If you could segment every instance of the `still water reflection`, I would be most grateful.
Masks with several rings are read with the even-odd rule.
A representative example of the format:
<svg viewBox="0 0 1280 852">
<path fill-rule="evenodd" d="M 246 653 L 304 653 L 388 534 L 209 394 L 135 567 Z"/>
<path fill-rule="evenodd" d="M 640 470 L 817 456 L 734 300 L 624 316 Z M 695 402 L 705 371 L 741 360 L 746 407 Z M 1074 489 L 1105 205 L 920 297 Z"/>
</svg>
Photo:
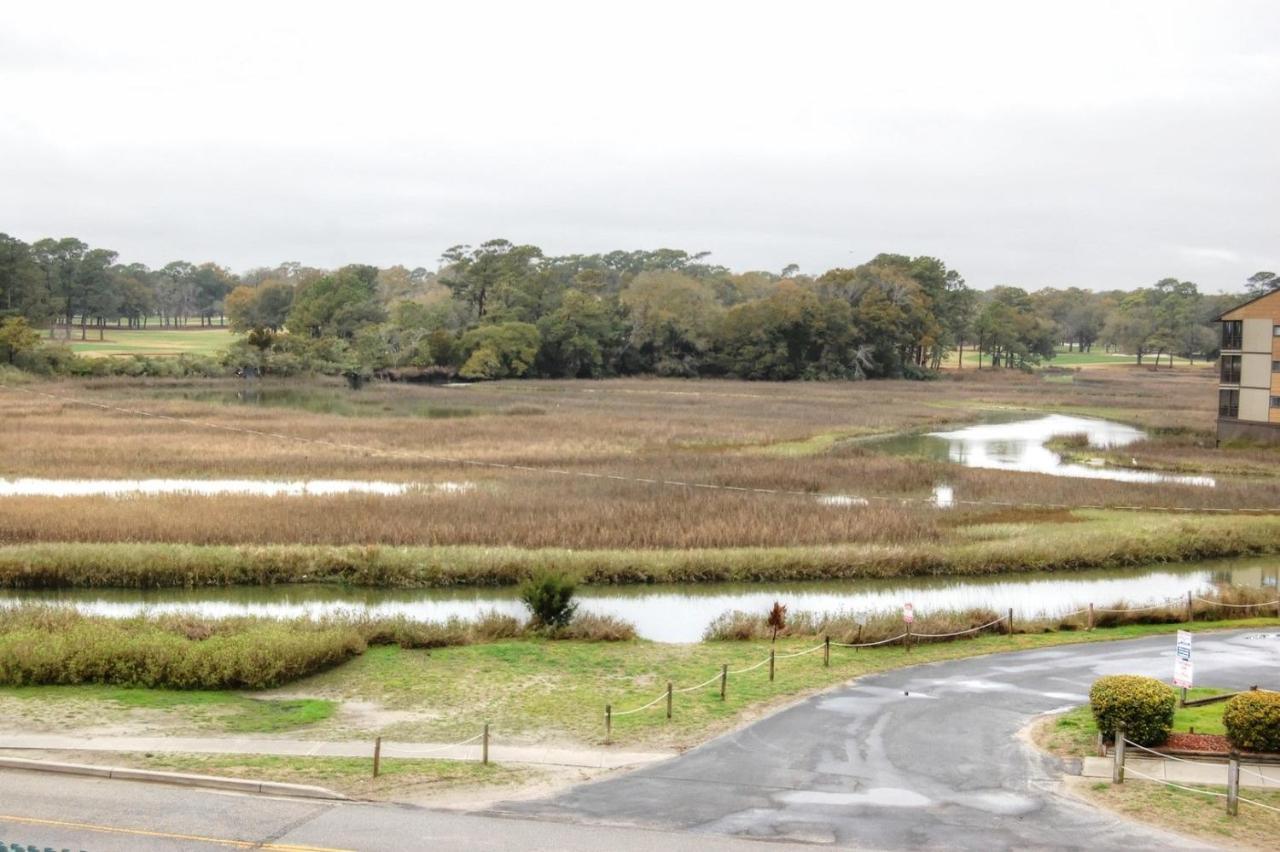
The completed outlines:
<svg viewBox="0 0 1280 852">
<path fill-rule="evenodd" d="M 919 613 L 946 608 L 989 607 L 1002 611 L 1012 607 L 1019 616 L 1055 615 L 1094 603 L 1101 607 L 1124 599 L 1137 606 L 1224 584 L 1274 588 L 1280 575 L 1280 561 L 1271 559 L 1173 565 L 1127 571 L 1028 574 L 990 578 L 914 578 L 773 584 L 714 584 L 581 588 L 579 599 L 583 611 L 619 616 L 635 624 L 641 637 L 662 642 L 696 642 L 712 619 L 731 609 L 765 612 L 776 599 L 793 611 L 894 611 L 910 600 Z M 512 588 L 395 590 L 300 585 L 179 590 L 11 590 L 0 595 L 0 604 L 35 601 L 73 605 L 86 611 L 121 617 L 144 611 L 193 611 L 212 616 L 247 615 L 294 616 L 356 611 L 379 615 L 403 615 L 420 620 L 439 620 L 454 616 L 470 618 L 490 609 L 521 616 L 525 613 Z"/>
</svg>

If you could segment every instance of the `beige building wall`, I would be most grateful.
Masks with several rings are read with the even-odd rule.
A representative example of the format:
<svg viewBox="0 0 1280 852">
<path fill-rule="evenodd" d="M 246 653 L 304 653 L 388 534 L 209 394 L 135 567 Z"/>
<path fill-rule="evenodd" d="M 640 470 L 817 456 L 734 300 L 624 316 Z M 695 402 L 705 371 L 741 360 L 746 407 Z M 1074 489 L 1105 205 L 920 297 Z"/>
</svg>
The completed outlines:
<svg viewBox="0 0 1280 852">
<path fill-rule="evenodd" d="M 1273 336 L 1273 321 L 1269 318 L 1245 318 L 1243 322 L 1243 339 L 1242 352 L 1260 352 L 1269 354 L 1272 350 Z"/>
<path fill-rule="evenodd" d="M 1259 388 L 1270 389 L 1272 384 L 1271 363 L 1271 353 L 1258 354 L 1245 352 L 1241 359 L 1241 376 L 1240 387 L 1245 388 Z"/>
<path fill-rule="evenodd" d="M 1269 388 L 1253 388 L 1241 387 L 1240 394 L 1238 418 L 1242 420 L 1269 422 L 1269 405 L 1270 395 Z"/>
</svg>

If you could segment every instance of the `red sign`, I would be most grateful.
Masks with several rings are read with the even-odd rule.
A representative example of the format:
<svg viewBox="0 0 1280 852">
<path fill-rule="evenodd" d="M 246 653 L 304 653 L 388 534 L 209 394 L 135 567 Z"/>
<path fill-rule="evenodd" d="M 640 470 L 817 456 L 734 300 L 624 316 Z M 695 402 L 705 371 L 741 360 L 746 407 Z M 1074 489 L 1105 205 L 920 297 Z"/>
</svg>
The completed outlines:
<svg viewBox="0 0 1280 852">
<path fill-rule="evenodd" d="M 914 613 L 913 604 L 909 602 L 903 604 L 903 619 L 905 623 L 910 624 L 914 622 Z"/>
</svg>

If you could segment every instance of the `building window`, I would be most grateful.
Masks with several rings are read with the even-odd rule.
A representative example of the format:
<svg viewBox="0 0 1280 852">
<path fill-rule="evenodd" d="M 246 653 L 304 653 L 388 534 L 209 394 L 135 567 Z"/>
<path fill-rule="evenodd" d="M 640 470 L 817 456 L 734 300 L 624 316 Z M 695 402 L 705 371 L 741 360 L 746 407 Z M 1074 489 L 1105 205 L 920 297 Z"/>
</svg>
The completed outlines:
<svg viewBox="0 0 1280 852">
<path fill-rule="evenodd" d="M 1280 373 L 1280 360 L 1272 360 L 1272 373 Z"/>
<path fill-rule="evenodd" d="M 1223 321 L 1222 326 L 1221 349 L 1226 350 L 1238 350 L 1242 348 L 1243 321 L 1238 320 L 1236 321 Z"/>
<path fill-rule="evenodd" d="M 1240 384 L 1242 355 L 1222 355 L 1220 362 L 1220 383 L 1225 384 Z"/>
<path fill-rule="evenodd" d="M 1270 408 L 1280 409 L 1280 396 L 1270 396 Z"/>
<path fill-rule="evenodd" d="M 1233 390 L 1224 389 L 1219 392 L 1219 417 L 1235 418 L 1238 417 L 1239 402 L 1239 390 Z"/>
<path fill-rule="evenodd" d="M 1280 337 L 1280 325 L 1273 325 L 1273 336 Z"/>
</svg>

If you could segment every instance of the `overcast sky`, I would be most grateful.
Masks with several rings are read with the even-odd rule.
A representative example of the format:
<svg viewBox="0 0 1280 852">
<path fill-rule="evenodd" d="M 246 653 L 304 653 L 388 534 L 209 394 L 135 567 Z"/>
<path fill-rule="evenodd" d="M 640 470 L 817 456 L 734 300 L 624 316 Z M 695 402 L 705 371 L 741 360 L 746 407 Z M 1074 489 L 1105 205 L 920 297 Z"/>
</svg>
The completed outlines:
<svg viewBox="0 0 1280 852">
<path fill-rule="evenodd" d="M 1280 2 L 751 3 L 738 2 L 305 3 L 8 3 L 0 22 L 0 230 L 25 239 L 71 234 L 157 267 L 172 259 L 215 260 L 237 270 L 289 260 L 325 266 L 354 262 L 435 266 L 443 248 L 498 237 L 537 244 L 553 254 L 667 246 L 712 252 L 712 259 L 736 269 L 779 269 L 793 261 L 808 273 L 860 262 L 881 251 L 937 255 L 976 285 L 1135 287 L 1169 276 L 1192 279 L 1208 290 L 1236 290 L 1253 271 L 1280 268 Z"/>
</svg>

